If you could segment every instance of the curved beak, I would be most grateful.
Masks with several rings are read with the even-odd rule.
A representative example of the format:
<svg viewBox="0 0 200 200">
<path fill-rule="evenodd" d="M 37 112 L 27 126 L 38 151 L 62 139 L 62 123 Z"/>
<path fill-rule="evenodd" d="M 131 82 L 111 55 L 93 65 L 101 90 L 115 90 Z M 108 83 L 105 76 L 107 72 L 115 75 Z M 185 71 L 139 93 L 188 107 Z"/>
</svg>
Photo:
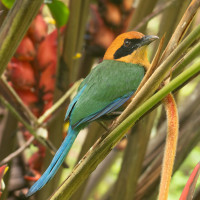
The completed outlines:
<svg viewBox="0 0 200 200">
<path fill-rule="evenodd" d="M 141 40 L 141 46 L 147 45 L 160 38 L 157 36 L 151 35 L 148 35 L 144 36 Z"/>
</svg>

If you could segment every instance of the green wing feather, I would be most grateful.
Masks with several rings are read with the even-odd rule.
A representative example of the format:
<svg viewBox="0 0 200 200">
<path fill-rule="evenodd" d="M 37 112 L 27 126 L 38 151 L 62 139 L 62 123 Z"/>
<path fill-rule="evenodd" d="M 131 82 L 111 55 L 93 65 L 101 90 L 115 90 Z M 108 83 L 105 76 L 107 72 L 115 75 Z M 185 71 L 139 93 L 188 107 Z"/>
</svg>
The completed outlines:
<svg viewBox="0 0 200 200">
<path fill-rule="evenodd" d="M 144 67 L 140 66 L 140 65 L 122 62 L 111 60 L 105 60 L 95 67 L 85 79 L 81 84 L 79 88 L 79 91 L 85 86 L 84 92 L 81 94 L 71 113 L 70 118 L 70 123 L 72 126 L 81 120 L 103 109 L 115 100 L 131 92 L 136 91 L 145 73 Z"/>
</svg>

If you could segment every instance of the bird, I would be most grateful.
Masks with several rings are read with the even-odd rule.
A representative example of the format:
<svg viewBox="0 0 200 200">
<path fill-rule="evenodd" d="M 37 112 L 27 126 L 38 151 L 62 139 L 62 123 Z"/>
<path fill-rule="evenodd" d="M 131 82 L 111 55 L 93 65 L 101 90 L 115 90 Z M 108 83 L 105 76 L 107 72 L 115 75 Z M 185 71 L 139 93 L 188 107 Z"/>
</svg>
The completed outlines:
<svg viewBox="0 0 200 200">
<path fill-rule="evenodd" d="M 153 35 L 145 35 L 139 32 L 133 31 L 120 34 L 111 44 L 106 51 L 102 62 L 92 69 L 85 79 L 81 83 L 75 96 L 69 105 L 64 120 L 69 122 L 69 126 L 67 135 L 51 162 L 49 166 L 40 178 L 29 190 L 26 196 L 30 196 L 39 190 L 50 181 L 57 171 L 67 155 L 79 132 L 93 121 L 101 119 L 104 116 L 118 110 L 121 107 L 133 96 L 150 65 L 147 54 L 147 46 L 152 42 L 158 39 L 158 37 Z"/>
</svg>

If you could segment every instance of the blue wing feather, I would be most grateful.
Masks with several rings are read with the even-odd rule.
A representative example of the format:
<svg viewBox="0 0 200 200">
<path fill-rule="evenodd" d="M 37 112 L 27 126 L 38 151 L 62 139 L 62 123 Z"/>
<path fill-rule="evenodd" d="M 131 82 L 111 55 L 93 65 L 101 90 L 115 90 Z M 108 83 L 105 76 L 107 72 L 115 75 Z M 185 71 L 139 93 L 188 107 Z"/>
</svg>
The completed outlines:
<svg viewBox="0 0 200 200">
<path fill-rule="evenodd" d="M 103 109 L 85 118 L 81 120 L 75 124 L 74 123 L 73 128 L 75 128 L 84 123 L 93 121 L 97 119 L 106 114 L 108 114 L 114 111 L 120 107 L 133 95 L 135 91 L 134 91 L 132 92 L 131 92 L 119 98 L 118 98 L 111 103 Z"/>
<path fill-rule="evenodd" d="M 74 106 L 83 92 L 85 90 L 86 86 L 85 84 L 81 89 L 76 95 L 73 99 L 72 101 L 69 105 L 67 111 L 65 115 L 65 117 L 64 121 L 67 119 Z"/>
</svg>

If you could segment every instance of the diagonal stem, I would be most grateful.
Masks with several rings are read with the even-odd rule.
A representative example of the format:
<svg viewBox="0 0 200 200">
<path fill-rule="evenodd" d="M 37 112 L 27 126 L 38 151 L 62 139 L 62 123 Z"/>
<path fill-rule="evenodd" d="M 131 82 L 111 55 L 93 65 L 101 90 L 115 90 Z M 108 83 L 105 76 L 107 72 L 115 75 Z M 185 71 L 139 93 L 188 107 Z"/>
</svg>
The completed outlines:
<svg viewBox="0 0 200 200">
<path fill-rule="evenodd" d="M 12 8 L 9 12 L 0 29 L 0 58 L 1 62 L 0 69 L 0 76 L 1 76 L 5 69 L 10 59 L 11 59 L 15 52 L 17 48 L 29 27 L 29 26 L 39 10 L 39 9 L 43 2 L 43 0 L 16 0 Z"/>
</svg>

